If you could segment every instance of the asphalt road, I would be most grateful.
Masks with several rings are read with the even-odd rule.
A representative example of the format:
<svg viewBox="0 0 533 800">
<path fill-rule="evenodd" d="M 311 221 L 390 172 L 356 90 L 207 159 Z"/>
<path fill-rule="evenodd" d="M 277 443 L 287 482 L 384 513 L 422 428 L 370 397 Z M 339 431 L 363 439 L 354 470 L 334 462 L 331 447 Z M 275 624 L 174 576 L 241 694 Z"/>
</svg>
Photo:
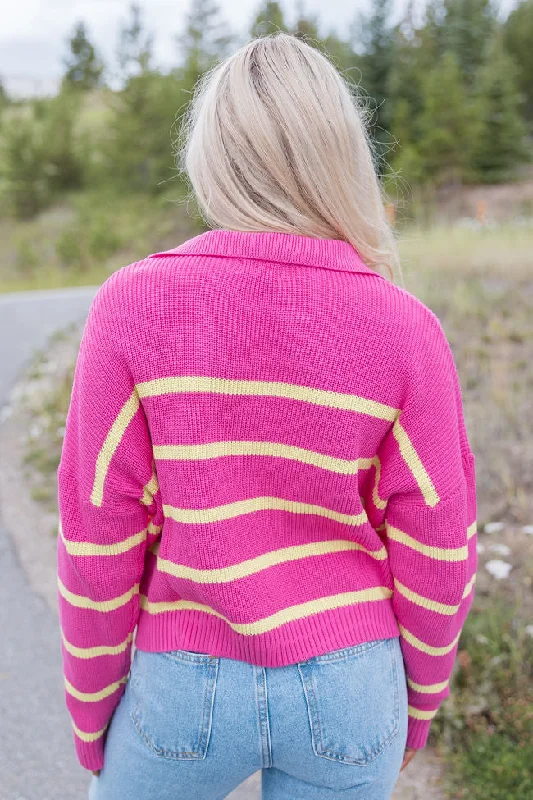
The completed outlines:
<svg viewBox="0 0 533 800">
<path fill-rule="evenodd" d="M 61 678 L 60 647 L 57 619 L 42 599 L 33 593 L 18 560 L 0 509 L 0 721 L 2 732 L 0 751 L 0 800 L 86 800 L 89 774 L 79 766 L 75 758 L 70 724 L 65 707 Z M 0 295 L 0 408 L 8 402 L 11 387 L 36 350 L 44 346 L 49 335 L 58 329 L 85 318 L 96 288 L 70 289 Z M 9 453 L 0 453 L 0 459 L 9 457 Z"/>
</svg>

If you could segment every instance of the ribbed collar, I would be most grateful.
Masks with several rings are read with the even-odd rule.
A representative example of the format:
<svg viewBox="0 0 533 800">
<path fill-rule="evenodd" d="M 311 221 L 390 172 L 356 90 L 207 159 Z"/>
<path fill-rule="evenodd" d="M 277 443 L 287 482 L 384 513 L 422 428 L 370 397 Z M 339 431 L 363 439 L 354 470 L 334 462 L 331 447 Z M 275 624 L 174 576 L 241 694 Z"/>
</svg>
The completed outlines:
<svg viewBox="0 0 533 800">
<path fill-rule="evenodd" d="M 168 251 L 153 254 L 152 258 L 176 255 L 205 255 L 246 258 L 257 260 L 318 267 L 379 275 L 376 271 L 366 265 L 357 251 L 347 242 L 340 240 L 316 238 L 287 233 L 273 232 L 252 232 L 215 229 L 207 231 L 188 240 L 178 247 Z"/>
</svg>

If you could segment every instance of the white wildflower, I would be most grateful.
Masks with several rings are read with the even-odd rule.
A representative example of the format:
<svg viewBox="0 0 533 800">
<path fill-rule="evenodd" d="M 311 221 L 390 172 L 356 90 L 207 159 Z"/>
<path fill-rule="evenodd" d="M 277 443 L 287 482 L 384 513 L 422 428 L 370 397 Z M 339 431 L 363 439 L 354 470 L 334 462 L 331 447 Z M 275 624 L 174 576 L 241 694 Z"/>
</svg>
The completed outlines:
<svg viewBox="0 0 533 800">
<path fill-rule="evenodd" d="M 505 526 L 503 522 L 491 522 L 485 524 L 484 529 L 485 533 L 492 534 L 502 532 Z"/>
<path fill-rule="evenodd" d="M 9 405 L 4 405 L 0 410 L 0 424 L 7 420 L 11 415 L 12 415 L 13 411 L 12 407 Z"/>
<path fill-rule="evenodd" d="M 476 635 L 476 641 L 481 644 L 485 644 L 485 645 L 489 643 L 489 641 L 488 637 L 481 633 Z"/>
<path fill-rule="evenodd" d="M 533 535 L 533 525 L 526 525 L 522 527 L 522 531 L 524 534 Z"/>
<path fill-rule="evenodd" d="M 532 637 L 533 637 L 533 625 L 531 624 L 525 627 L 526 634 L 527 634 Z"/>
<path fill-rule="evenodd" d="M 508 578 L 509 574 L 512 569 L 512 565 L 508 563 L 498 559 L 494 559 L 486 563 L 485 566 L 488 572 L 495 578 L 499 580 Z"/>
<path fill-rule="evenodd" d="M 511 548 L 504 544 L 499 544 L 495 543 L 493 544 L 489 544 L 489 549 L 493 552 L 499 555 L 504 556 L 509 556 L 511 553 Z"/>
<path fill-rule="evenodd" d="M 477 542 L 476 545 L 476 549 L 478 554 L 481 554 L 485 552 L 485 545 L 481 543 Z"/>
</svg>

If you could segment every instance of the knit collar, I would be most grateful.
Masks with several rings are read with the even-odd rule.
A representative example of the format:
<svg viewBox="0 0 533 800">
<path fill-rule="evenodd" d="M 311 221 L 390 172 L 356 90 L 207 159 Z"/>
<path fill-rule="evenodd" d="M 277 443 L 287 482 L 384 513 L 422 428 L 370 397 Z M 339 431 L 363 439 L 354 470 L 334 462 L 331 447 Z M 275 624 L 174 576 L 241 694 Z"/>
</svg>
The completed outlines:
<svg viewBox="0 0 533 800">
<path fill-rule="evenodd" d="M 317 267 L 363 273 L 367 273 L 381 277 L 377 272 L 365 264 L 356 249 L 346 242 L 341 240 L 316 238 L 289 233 L 273 232 L 254 232 L 217 229 L 206 231 L 188 240 L 178 247 L 168 251 L 153 254 L 152 258 L 179 255 L 207 255 L 225 257 L 232 257 Z"/>
</svg>

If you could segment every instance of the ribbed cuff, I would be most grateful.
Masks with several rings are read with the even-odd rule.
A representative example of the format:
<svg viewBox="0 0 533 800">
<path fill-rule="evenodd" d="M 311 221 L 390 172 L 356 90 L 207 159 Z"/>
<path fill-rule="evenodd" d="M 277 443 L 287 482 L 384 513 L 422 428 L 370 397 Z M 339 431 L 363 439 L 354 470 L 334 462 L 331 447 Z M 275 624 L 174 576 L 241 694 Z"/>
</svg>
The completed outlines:
<svg viewBox="0 0 533 800">
<path fill-rule="evenodd" d="M 419 720 L 409 716 L 408 721 L 408 733 L 406 747 L 417 749 L 421 749 L 426 746 L 432 720 Z"/>
<path fill-rule="evenodd" d="M 104 737 L 100 737 L 97 741 L 91 742 L 83 742 L 75 735 L 75 747 L 78 760 L 82 767 L 90 771 L 102 769 L 104 764 Z"/>
</svg>

